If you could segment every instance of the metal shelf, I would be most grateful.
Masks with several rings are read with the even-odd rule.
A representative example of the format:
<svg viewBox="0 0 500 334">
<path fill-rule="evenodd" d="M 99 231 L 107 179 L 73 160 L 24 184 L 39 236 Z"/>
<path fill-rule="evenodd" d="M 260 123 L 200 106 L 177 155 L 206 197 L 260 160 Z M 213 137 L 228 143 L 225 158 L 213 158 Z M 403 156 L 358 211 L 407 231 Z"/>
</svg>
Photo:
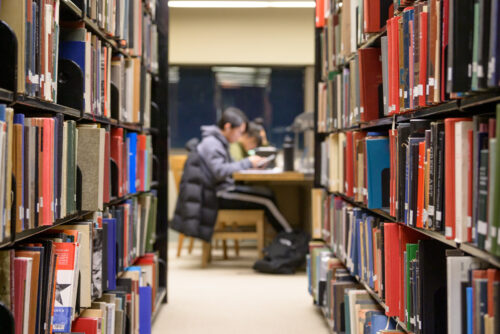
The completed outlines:
<svg viewBox="0 0 500 334">
<path fill-rule="evenodd" d="M 152 322 L 153 323 L 156 319 L 160 312 L 162 304 L 163 304 L 166 297 L 166 293 L 167 291 L 165 287 L 160 287 L 158 293 L 157 291 L 156 298 L 155 309 L 152 315 L 151 323 Z"/>
<path fill-rule="evenodd" d="M 23 108 L 37 112 L 43 111 L 47 112 L 64 114 L 64 115 L 75 118 L 81 118 L 81 111 L 52 102 L 39 99 L 40 98 L 31 97 L 21 94 L 17 94 L 13 103 L 13 107 L 19 107 Z"/>
<path fill-rule="evenodd" d="M 48 225 L 40 226 L 20 232 L 15 234 L 13 241 L 9 242 L 4 242 L 0 247 L 1 248 L 6 247 L 23 240 L 37 235 L 48 230 L 58 226 L 64 224 L 77 220 L 81 219 L 92 212 L 89 211 L 82 211 L 67 216 L 63 218 L 56 220 L 52 225 Z"/>
<path fill-rule="evenodd" d="M 0 89 L 0 101 L 7 102 L 7 103 L 11 103 L 14 99 L 14 93 L 11 91 L 1 88 Z"/>
</svg>

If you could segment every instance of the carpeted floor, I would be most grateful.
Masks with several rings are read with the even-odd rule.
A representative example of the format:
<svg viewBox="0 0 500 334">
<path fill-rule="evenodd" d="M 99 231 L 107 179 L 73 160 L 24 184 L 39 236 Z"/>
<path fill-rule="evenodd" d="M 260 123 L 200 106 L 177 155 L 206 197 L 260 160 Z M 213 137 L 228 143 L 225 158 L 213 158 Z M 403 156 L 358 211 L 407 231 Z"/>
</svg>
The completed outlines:
<svg viewBox="0 0 500 334">
<path fill-rule="evenodd" d="M 169 259 L 169 303 L 163 307 L 153 326 L 153 334 L 173 333 L 192 334 L 230 333 L 249 334 L 285 333 L 292 334 L 312 333 L 325 334 L 329 333 L 325 322 L 317 309 L 312 304 L 312 300 L 307 291 L 307 278 L 305 272 L 289 276 L 275 276 L 255 273 L 251 268 L 256 256 L 255 248 L 242 247 L 239 259 L 235 258 L 232 246 L 229 251 L 230 260 L 222 260 L 222 251 L 218 249 L 214 251 L 212 264 L 206 269 L 201 268 L 201 246 L 198 240 L 192 254 L 187 254 L 187 241 L 185 245 L 181 258 L 176 258 L 176 242 L 170 242 Z"/>
</svg>

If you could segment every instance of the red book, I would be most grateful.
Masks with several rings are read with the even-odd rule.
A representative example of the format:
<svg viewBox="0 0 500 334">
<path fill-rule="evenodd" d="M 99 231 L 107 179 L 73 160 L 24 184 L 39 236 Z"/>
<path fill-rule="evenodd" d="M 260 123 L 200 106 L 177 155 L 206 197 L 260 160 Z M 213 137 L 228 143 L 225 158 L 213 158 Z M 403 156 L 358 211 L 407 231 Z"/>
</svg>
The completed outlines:
<svg viewBox="0 0 500 334">
<path fill-rule="evenodd" d="M 488 315 L 491 317 L 495 316 L 494 315 L 494 302 L 495 302 L 493 297 L 494 295 L 494 285 L 493 287 L 494 282 L 500 282 L 500 270 L 496 269 L 487 269 L 488 287 L 487 286 L 488 306 Z"/>
<path fill-rule="evenodd" d="M 421 12 L 419 22 L 419 29 L 420 33 L 419 38 L 420 53 L 419 58 L 419 85 L 418 87 L 420 95 L 419 96 L 419 106 L 423 107 L 426 106 L 426 91 L 427 65 L 427 52 L 428 36 L 428 23 L 427 25 L 428 17 L 428 12 Z"/>
<path fill-rule="evenodd" d="M 388 55 L 389 69 L 389 100 L 390 98 L 389 113 L 391 115 L 400 113 L 399 102 L 399 23 L 402 18 L 397 16 L 391 19 L 388 25 L 388 39 L 389 51 Z"/>
<path fill-rule="evenodd" d="M 146 167 L 145 169 L 146 159 L 146 153 L 147 139 L 146 135 L 138 135 L 138 145 L 137 152 L 138 156 L 137 177 L 139 180 L 139 185 L 138 190 L 141 191 L 145 191 L 145 184 L 146 180 L 145 175 Z"/>
<path fill-rule="evenodd" d="M 13 301 L 14 308 L 13 312 L 15 325 L 15 334 L 23 334 L 24 315 L 24 311 L 28 312 L 28 310 L 24 308 L 29 306 L 24 304 L 25 298 L 25 289 L 27 274 L 27 264 L 28 260 L 21 258 L 14 258 L 14 297 Z"/>
<path fill-rule="evenodd" d="M 387 316 L 399 316 L 399 296 L 402 283 L 399 274 L 398 269 L 400 265 L 400 260 L 398 263 L 399 246 L 398 242 L 399 234 L 399 225 L 396 223 L 384 223 L 384 237 L 385 277 L 385 302 L 387 306 L 386 313 Z"/>
<path fill-rule="evenodd" d="M 393 16 L 394 9 L 393 2 L 389 0 L 374 1 L 372 0 L 364 0 L 364 33 L 376 33 L 382 31 L 382 30 L 386 24 L 386 20 Z"/>
<path fill-rule="evenodd" d="M 353 189 L 354 185 L 354 149 L 353 136 L 353 132 L 349 131 L 350 132 L 346 132 L 346 141 L 345 170 L 345 192 L 348 197 L 353 197 L 354 195 Z"/>
<path fill-rule="evenodd" d="M 381 90 L 379 89 L 382 84 L 382 76 L 381 53 L 380 48 L 358 49 L 359 65 L 360 104 L 360 117 L 361 123 L 380 118 L 380 101 L 382 97 L 380 94 Z"/>
<path fill-rule="evenodd" d="M 124 196 L 123 183 L 123 128 L 113 128 L 111 131 L 111 136 L 110 161 L 111 165 L 115 166 L 117 168 L 112 168 L 112 170 L 116 170 L 116 175 L 112 175 L 112 180 L 110 181 L 115 184 L 114 188 L 116 188 L 116 196 L 120 197 Z"/>
<path fill-rule="evenodd" d="M 315 22 L 317 28 L 319 28 L 324 27 L 325 23 L 324 4 L 324 0 L 316 0 Z"/>
<path fill-rule="evenodd" d="M 73 321 L 71 331 L 74 332 L 89 334 L 101 334 L 101 323 L 102 319 L 98 318 L 90 318 L 78 317 Z"/>
<path fill-rule="evenodd" d="M 472 285 L 473 297 L 473 301 L 476 301 L 478 297 L 477 296 L 476 286 L 475 281 L 478 279 L 486 279 L 487 277 L 487 270 L 473 270 L 472 273 Z M 476 309 L 476 304 L 477 303 L 473 302 L 473 315 L 476 315 L 477 310 Z M 473 329 L 477 328 L 476 327 L 476 316 L 473 316 Z M 478 334 L 480 333 L 475 333 L 475 331 L 473 331 L 473 333 Z"/>
<path fill-rule="evenodd" d="M 423 141 L 419 143 L 419 148 L 418 171 L 418 177 L 417 200 L 417 218 L 416 227 L 423 228 L 423 220 L 424 198 L 424 185 L 425 181 L 424 174 L 425 147 L 425 142 Z"/>
<path fill-rule="evenodd" d="M 111 165 L 110 156 L 110 132 L 106 130 L 105 134 L 104 155 L 104 173 L 103 198 L 103 202 L 107 204 L 110 200 L 111 185 L 110 174 L 110 163 Z"/>
<path fill-rule="evenodd" d="M 469 154 L 467 158 L 468 162 L 468 170 L 467 177 L 468 177 L 467 184 L 468 188 L 467 209 L 467 234 L 466 238 L 467 242 L 472 242 L 472 222 L 473 200 L 472 196 L 473 192 L 473 156 L 475 156 L 473 141 L 473 131 L 469 130 L 467 134 L 468 138 L 469 150 L 468 149 Z"/>
<path fill-rule="evenodd" d="M 441 101 L 447 101 L 446 87 L 447 71 L 446 72 L 447 66 L 447 52 L 449 36 L 449 0 L 441 0 L 442 6 L 442 37 L 441 46 L 442 50 L 441 55 L 441 73 L 440 77 L 441 93 Z"/>
<path fill-rule="evenodd" d="M 39 160 L 42 167 L 40 171 L 41 173 L 41 190 L 39 190 L 39 201 L 40 205 L 39 212 L 39 225 L 52 225 L 54 218 L 54 203 L 53 199 L 54 183 L 54 131 L 55 121 L 51 118 L 39 118 L 33 119 L 35 126 L 39 127 L 40 137 L 40 148 Z"/>
<path fill-rule="evenodd" d="M 455 238 L 455 164 L 455 123 L 461 121 L 470 121 L 470 118 L 447 118 L 445 121 L 445 167 L 445 198 L 444 202 L 445 220 L 445 235 L 447 239 L 454 240 Z"/>
</svg>

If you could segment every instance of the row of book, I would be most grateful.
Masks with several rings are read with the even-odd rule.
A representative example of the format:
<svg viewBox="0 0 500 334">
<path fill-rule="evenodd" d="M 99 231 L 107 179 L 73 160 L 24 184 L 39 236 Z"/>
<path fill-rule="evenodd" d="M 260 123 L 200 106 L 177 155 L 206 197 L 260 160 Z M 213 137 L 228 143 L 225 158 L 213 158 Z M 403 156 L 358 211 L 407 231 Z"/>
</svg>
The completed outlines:
<svg viewBox="0 0 500 334">
<path fill-rule="evenodd" d="M 56 220 L 80 211 L 95 211 L 103 209 L 103 204 L 114 198 L 139 191 L 147 191 L 151 188 L 153 155 L 151 136 L 132 132 L 125 134 L 122 128 L 103 129 L 96 124 L 78 124 L 71 120 L 64 121 L 62 114 L 52 117 L 27 117 L 23 114 L 14 112 L 12 108 L 0 104 L 0 178 L 2 186 L 0 190 L 0 214 L 1 240 L 7 240 L 15 233 L 41 226 L 52 225 Z"/>
<path fill-rule="evenodd" d="M 323 233 L 328 244 L 313 241 L 310 245 L 309 273 L 310 289 L 317 304 L 327 308 L 327 315 L 333 322 L 333 329 L 338 332 L 350 329 L 350 333 L 363 333 L 357 324 L 357 331 L 353 331 L 347 315 L 352 314 L 353 307 L 348 313 L 348 295 L 350 300 L 355 296 L 363 298 L 356 317 L 362 320 L 367 310 L 398 319 L 405 326 L 405 330 L 415 333 L 495 333 L 499 332 L 500 303 L 497 297 L 500 290 L 500 270 L 491 268 L 485 263 L 439 241 L 432 239 L 402 224 L 383 222 L 355 207 L 350 206 L 339 197 L 325 197 L 326 219 Z M 348 289 L 369 289 L 371 292 L 352 292 Z M 346 321 L 340 318 L 346 314 Z M 345 311 L 341 310 L 344 301 Z"/>
<path fill-rule="evenodd" d="M 447 118 L 440 120 L 413 119 L 408 122 L 399 123 L 394 130 L 378 133 L 351 131 L 329 135 L 322 145 L 322 184 L 332 192 L 342 193 L 356 201 L 365 203 L 369 209 L 385 209 L 392 216 L 410 226 L 444 232 L 447 238 L 455 241 L 472 243 L 495 254 L 500 255 L 497 232 L 499 212 L 494 204 L 498 202 L 497 175 L 500 164 L 497 151 L 496 134 L 499 130 L 495 116 L 475 116 L 470 118 Z M 500 116 L 500 106 L 496 115 Z"/>
<path fill-rule="evenodd" d="M 341 10 L 335 10 L 338 6 L 333 4 L 325 22 L 322 37 L 322 81 L 318 82 L 318 126 L 320 133 L 339 128 L 347 128 L 360 123 L 433 105 L 452 99 L 462 98 L 467 92 L 479 92 L 500 86 L 500 64 L 494 60 L 500 55 L 500 27 L 498 23 L 500 16 L 500 5 L 498 0 L 461 1 L 457 0 L 432 0 L 415 3 L 408 0 L 402 13 L 395 16 L 389 10 L 389 19 L 386 11 L 391 0 L 364 1 L 350 0 L 342 3 Z M 380 45 L 357 49 L 361 42 L 356 42 L 356 20 L 354 15 L 360 15 L 365 28 L 371 25 L 365 20 L 384 22 L 371 32 L 382 31 L 386 24 L 387 35 L 380 38 Z"/>
<path fill-rule="evenodd" d="M 109 26 L 107 16 L 122 12 L 125 17 L 126 26 L 130 31 L 123 32 L 123 23 L 116 25 L 117 29 L 105 30 L 108 36 L 125 36 L 130 52 L 124 49 L 122 53 L 132 55 L 125 59 L 111 47 L 108 40 L 104 40 L 98 35 L 88 32 L 85 21 L 60 21 L 59 13 L 61 5 L 59 0 L 42 1 L 32 0 L 19 3 L 15 0 L 6 0 L 1 2 L 0 19 L 4 21 L 13 29 L 18 41 L 18 75 L 16 92 L 48 101 L 62 103 L 65 97 L 57 96 L 59 64 L 62 59 L 72 60 L 79 67 L 82 73 L 83 94 L 79 97 L 84 101 L 81 107 L 88 114 L 114 118 L 121 121 L 132 123 L 149 122 L 149 115 L 141 115 L 142 111 L 148 114 L 151 102 L 151 72 L 156 73 L 158 69 L 158 40 L 157 29 L 153 18 L 143 10 L 142 0 L 120 1 L 104 1 L 98 0 L 106 14 L 101 15 L 99 6 L 93 1 L 86 2 L 91 9 L 88 14 L 96 12 L 96 20 L 102 20 L 104 30 Z M 116 92 L 112 92 L 112 86 L 116 86 L 119 96 L 114 98 Z M 122 101 L 119 105 L 112 105 L 113 100 Z M 120 25 L 122 32 L 117 32 Z M 71 79 L 64 76 L 65 81 Z"/>
<path fill-rule="evenodd" d="M 310 247 L 310 253 L 307 258 L 308 286 L 309 293 L 313 296 L 316 304 L 321 307 L 331 329 L 336 333 L 376 334 L 391 333 L 406 333 L 401 330 L 397 330 L 397 325 L 395 321 L 386 315 L 382 307 L 345 268 L 340 260 L 334 257 L 332 252 L 320 242 L 311 242 Z"/>
<path fill-rule="evenodd" d="M 155 226 L 156 198 L 153 193 L 141 195 L 132 202 L 124 204 L 101 213 L 94 213 L 86 220 L 58 226 L 19 244 L 13 249 L 0 251 L 0 259 L 2 271 L 0 300 L 14 315 L 15 333 L 50 333 L 55 332 L 116 333 L 125 333 L 150 332 L 151 314 L 154 310 L 159 277 L 158 258 L 152 251 L 152 242 L 155 238 L 151 232 Z M 144 235 L 148 234 L 149 239 L 139 240 Z M 91 321 L 85 318 L 98 318 Z M 92 326 L 102 331 L 95 331 Z"/>
</svg>

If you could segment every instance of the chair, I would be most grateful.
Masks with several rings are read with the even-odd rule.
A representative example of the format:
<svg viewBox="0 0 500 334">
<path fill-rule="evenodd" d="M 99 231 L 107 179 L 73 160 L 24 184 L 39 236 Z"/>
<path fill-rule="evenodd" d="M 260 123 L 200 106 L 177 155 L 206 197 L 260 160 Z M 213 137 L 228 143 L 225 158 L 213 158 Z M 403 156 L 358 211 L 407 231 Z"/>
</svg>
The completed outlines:
<svg viewBox="0 0 500 334">
<path fill-rule="evenodd" d="M 171 155 L 169 158 L 170 165 L 170 169 L 171 169 L 174 176 L 175 184 L 179 193 L 180 184 L 185 163 L 187 159 L 187 155 Z M 182 234 L 179 234 L 177 253 L 177 257 L 180 257 L 184 239 L 186 235 Z M 190 236 L 188 249 L 188 253 L 191 254 L 193 249 L 194 243 L 194 238 Z"/>
<path fill-rule="evenodd" d="M 227 239 L 233 239 L 235 243 L 235 252 L 238 257 L 239 254 L 239 240 L 256 240 L 259 259 L 263 257 L 262 251 L 264 247 L 264 210 L 219 210 L 212 239 L 216 242 L 222 239 L 223 254 L 223 258 L 227 260 Z M 202 267 L 205 268 L 211 260 L 211 250 L 212 246 L 210 242 L 203 242 L 202 255 Z"/>
</svg>

